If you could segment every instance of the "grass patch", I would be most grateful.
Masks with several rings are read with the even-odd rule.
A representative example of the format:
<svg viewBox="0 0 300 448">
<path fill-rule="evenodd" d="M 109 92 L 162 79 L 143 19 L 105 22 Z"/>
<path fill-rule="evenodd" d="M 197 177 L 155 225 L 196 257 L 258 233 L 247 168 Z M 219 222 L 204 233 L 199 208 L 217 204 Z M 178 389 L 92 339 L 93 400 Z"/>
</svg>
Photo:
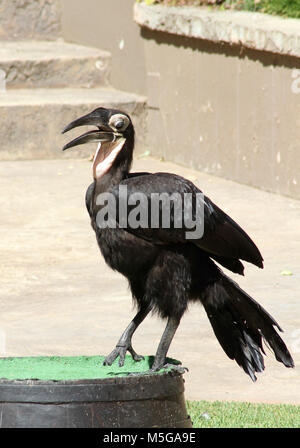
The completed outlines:
<svg viewBox="0 0 300 448">
<path fill-rule="evenodd" d="M 139 2 L 144 1 L 147 5 L 156 4 L 163 4 L 169 6 L 184 6 L 188 5 L 197 6 L 208 6 L 212 8 L 216 8 L 222 10 L 228 9 L 237 10 L 255 11 L 283 16 L 285 17 L 300 18 L 300 0 L 136 0 Z"/>
<path fill-rule="evenodd" d="M 187 409 L 193 423 L 194 428 L 300 428 L 300 406 L 281 404 L 277 405 L 271 404 L 259 404 L 239 402 L 227 402 L 187 401 Z"/>
</svg>

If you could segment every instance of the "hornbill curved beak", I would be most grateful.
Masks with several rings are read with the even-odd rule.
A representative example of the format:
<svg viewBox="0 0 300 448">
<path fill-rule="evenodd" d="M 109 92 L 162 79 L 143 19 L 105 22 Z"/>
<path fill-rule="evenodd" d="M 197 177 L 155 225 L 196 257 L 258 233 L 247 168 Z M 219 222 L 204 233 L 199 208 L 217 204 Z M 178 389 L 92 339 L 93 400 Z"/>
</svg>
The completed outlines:
<svg viewBox="0 0 300 448">
<path fill-rule="evenodd" d="M 122 135 L 115 131 L 109 126 L 101 121 L 101 117 L 94 111 L 77 119 L 73 121 L 64 128 L 62 132 L 64 134 L 70 130 L 80 126 L 93 125 L 97 126 L 99 130 L 92 130 L 87 132 L 71 141 L 65 145 L 62 149 L 63 151 L 69 148 L 83 144 L 91 142 L 114 142 L 118 137 L 122 137 Z"/>
</svg>

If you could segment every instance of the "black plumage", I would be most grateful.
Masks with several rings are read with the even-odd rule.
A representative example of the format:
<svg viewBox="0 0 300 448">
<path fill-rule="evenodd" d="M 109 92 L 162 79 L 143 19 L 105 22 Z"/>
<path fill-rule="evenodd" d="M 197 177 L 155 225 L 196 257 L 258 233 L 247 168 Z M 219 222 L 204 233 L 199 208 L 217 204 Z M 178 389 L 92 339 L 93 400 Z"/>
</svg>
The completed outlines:
<svg viewBox="0 0 300 448">
<path fill-rule="evenodd" d="M 264 370 L 263 341 L 272 348 L 276 358 L 287 367 L 294 367 L 292 357 L 276 330 L 281 330 L 275 320 L 253 299 L 233 281 L 225 275 L 215 262 L 236 273 L 243 274 L 244 268 L 241 259 L 263 268 L 263 259 L 257 247 L 241 227 L 203 194 L 202 205 L 204 213 L 204 235 L 196 239 L 186 239 L 187 228 L 184 223 L 179 229 L 175 225 L 175 205 L 170 211 L 170 227 L 165 229 L 161 224 L 155 228 L 151 227 L 151 215 L 150 198 L 153 193 L 171 195 L 175 192 L 181 197 L 188 193 L 192 198 L 192 214 L 196 217 L 196 196 L 202 192 L 191 182 L 177 175 L 166 173 L 130 173 L 134 143 L 134 130 L 130 117 L 119 110 L 99 108 L 89 114 L 76 120 L 66 127 L 64 132 L 81 125 L 95 125 L 99 130 L 89 132 L 67 144 L 64 149 L 90 141 L 97 141 L 101 143 L 95 156 L 93 165 L 94 181 L 87 190 L 86 204 L 101 252 L 107 264 L 127 278 L 138 309 L 137 314 L 124 332 L 112 353 L 107 356 L 105 363 L 110 364 L 119 356 L 119 364 L 123 365 L 126 352 L 129 351 L 136 361 L 142 358 L 133 351 L 131 340 L 133 333 L 150 311 L 154 311 L 167 320 L 166 328 L 159 344 L 152 369 L 158 371 L 165 363 L 167 352 L 180 321 L 190 301 L 200 301 L 203 305 L 215 334 L 226 354 L 237 362 L 252 379 L 256 379 L 255 373 Z M 103 207 L 97 199 L 101 193 L 109 193 L 114 197 L 117 211 L 119 211 L 120 187 L 126 187 L 127 195 L 142 193 L 148 200 L 148 226 L 143 227 L 127 226 L 122 229 L 120 213 L 116 213 L 116 227 L 100 228 L 97 219 L 98 213 Z M 132 209 L 128 203 L 127 218 Z M 160 203 L 160 219 L 164 208 Z"/>
</svg>

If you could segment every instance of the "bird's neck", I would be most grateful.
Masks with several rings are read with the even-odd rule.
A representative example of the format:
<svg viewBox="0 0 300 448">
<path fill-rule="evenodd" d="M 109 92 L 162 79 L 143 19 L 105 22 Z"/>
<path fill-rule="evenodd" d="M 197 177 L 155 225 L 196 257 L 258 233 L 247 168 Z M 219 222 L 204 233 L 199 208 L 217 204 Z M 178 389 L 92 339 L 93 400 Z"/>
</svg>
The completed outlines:
<svg viewBox="0 0 300 448">
<path fill-rule="evenodd" d="M 132 156 L 133 144 L 131 148 L 126 139 L 121 139 L 113 143 L 102 143 L 98 145 L 98 148 L 93 161 L 93 173 L 95 184 L 95 191 L 97 194 L 108 191 L 120 183 L 129 173 L 132 161 Z"/>
</svg>

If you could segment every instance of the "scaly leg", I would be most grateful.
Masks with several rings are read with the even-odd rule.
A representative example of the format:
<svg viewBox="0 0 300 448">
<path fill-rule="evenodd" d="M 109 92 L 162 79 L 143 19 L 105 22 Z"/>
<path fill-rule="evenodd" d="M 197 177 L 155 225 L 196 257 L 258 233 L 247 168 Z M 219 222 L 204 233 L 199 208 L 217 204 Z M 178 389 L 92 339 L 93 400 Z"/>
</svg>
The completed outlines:
<svg viewBox="0 0 300 448">
<path fill-rule="evenodd" d="M 135 331 L 141 323 L 146 317 L 149 313 L 152 307 L 148 307 L 139 311 L 134 318 L 130 323 L 121 336 L 117 344 L 115 349 L 104 359 L 103 365 L 110 365 L 114 362 L 117 357 L 119 357 L 119 365 L 121 368 L 124 364 L 126 352 L 129 351 L 132 357 L 136 361 L 140 361 L 144 357 L 137 354 L 132 347 L 131 339 Z"/>
<path fill-rule="evenodd" d="M 166 363 L 166 356 L 171 343 L 180 322 L 180 319 L 169 316 L 167 324 L 159 344 L 155 357 L 154 362 L 151 368 L 152 371 L 157 371 L 164 367 Z"/>
</svg>

